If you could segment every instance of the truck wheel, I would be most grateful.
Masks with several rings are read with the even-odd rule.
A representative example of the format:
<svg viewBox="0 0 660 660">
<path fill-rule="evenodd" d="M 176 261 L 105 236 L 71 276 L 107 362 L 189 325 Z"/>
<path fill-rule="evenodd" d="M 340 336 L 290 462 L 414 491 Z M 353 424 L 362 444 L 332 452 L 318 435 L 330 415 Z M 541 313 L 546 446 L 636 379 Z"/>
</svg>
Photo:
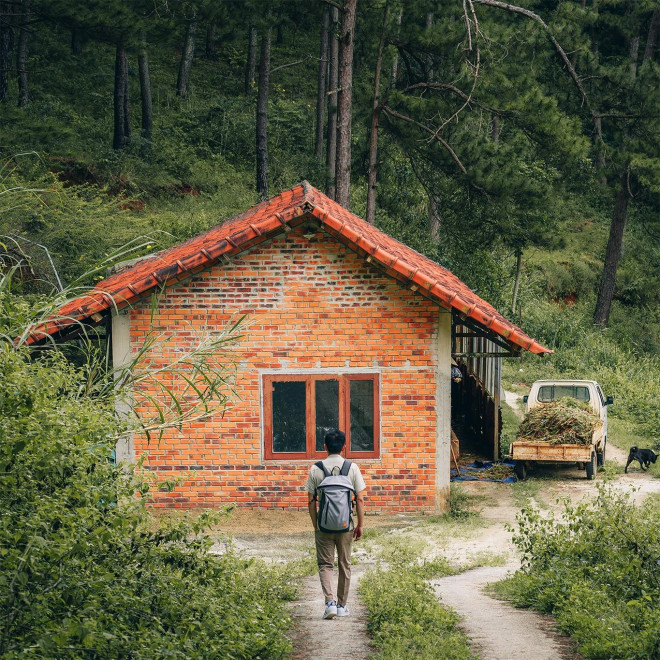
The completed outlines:
<svg viewBox="0 0 660 660">
<path fill-rule="evenodd" d="M 607 440 L 605 439 L 603 446 L 603 448 L 601 452 L 597 453 L 597 466 L 599 467 L 603 467 L 605 462 Z"/>
<path fill-rule="evenodd" d="M 592 452 L 591 460 L 586 464 L 586 476 L 588 480 L 593 480 L 597 473 L 597 456 L 596 452 Z"/>
<path fill-rule="evenodd" d="M 525 464 L 522 462 L 516 462 L 514 466 L 514 473 L 518 480 L 521 481 L 525 480 L 527 475 L 527 470 Z"/>
</svg>

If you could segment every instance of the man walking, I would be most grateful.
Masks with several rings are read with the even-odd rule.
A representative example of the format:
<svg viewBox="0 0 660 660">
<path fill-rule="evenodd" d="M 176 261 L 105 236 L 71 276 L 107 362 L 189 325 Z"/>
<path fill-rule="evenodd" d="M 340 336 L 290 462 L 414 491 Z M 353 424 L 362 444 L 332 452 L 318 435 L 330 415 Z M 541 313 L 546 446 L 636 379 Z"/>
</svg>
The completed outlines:
<svg viewBox="0 0 660 660">
<path fill-rule="evenodd" d="M 316 464 L 311 466 L 305 489 L 309 495 L 308 507 L 315 533 L 315 544 L 320 580 L 326 603 L 323 619 L 330 619 L 350 615 L 347 603 L 350 586 L 352 541 L 362 538 L 364 519 L 364 498 L 365 482 L 357 465 L 349 461 L 350 466 L 346 475 L 355 495 L 357 523 L 354 527 L 352 519 L 346 527 L 346 531 L 331 533 L 319 530 L 319 525 L 317 503 L 319 499 L 319 487 L 327 475 L 346 473 L 345 459 L 340 455 L 345 445 L 345 434 L 338 430 L 331 430 L 325 436 L 325 447 L 329 456 L 322 461 L 325 471 Z M 333 584 L 333 570 L 336 550 L 339 573 L 336 596 Z"/>
</svg>

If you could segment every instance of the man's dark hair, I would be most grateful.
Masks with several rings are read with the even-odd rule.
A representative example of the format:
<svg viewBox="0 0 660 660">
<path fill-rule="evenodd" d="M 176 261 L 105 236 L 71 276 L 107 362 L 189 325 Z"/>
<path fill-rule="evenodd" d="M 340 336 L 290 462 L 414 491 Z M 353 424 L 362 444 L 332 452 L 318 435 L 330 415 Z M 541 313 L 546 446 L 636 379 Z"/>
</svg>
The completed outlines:
<svg viewBox="0 0 660 660">
<path fill-rule="evenodd" d="M 334 454 L 340 453 L 346 442 L 345 432 L 335 429 L 328 431 L 325 435 L 324 440 L 329 453 Z"/>
</svg>

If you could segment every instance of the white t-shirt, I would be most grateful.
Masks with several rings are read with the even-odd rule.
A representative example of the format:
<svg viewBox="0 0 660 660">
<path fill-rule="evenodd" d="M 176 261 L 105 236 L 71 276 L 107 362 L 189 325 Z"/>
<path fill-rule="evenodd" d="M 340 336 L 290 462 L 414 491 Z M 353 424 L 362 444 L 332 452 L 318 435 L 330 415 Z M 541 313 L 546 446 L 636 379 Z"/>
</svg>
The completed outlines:
<svg viewBox="0 0 660 660">
<path fill-rule="evenodd" d="M 312 495 L 316 495 L 316 490 L 324 478 L 324 472 L 314 464 L 310 468 L 309 475 L 305 486 L 305 490 Z M 362 476 L 359 468 L 355 463 L 351 462 L 348 477 L 357 493 L 365 490 L 366 485 Z M 327 458 L 322 461 L 327 470 L 332 473 L 338 474 L 344 462 L 344 458 L 338 454 L 330 454 Z"/>
</svg>

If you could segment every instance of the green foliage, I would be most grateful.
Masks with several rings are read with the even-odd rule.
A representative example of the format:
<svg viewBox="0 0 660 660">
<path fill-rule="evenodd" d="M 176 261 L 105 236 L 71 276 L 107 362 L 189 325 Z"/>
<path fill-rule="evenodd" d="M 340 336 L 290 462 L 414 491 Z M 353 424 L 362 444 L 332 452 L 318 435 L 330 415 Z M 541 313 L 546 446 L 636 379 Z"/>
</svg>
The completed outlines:
<svg viewBox="0 0 660 660">
<path fill-rule="evenodd" d="M 502 430 L 500 434 L 500 456 L 504 457 L 508 456 L 510 445 L 516 438 L 520 422 L 520 418 L 516 413 L 506 402 L 502 402 L 501 405 Z"/>
<path fill-rule="evenodd" d="M 33 311 L 27 302 L 0 291 L 2 334 L 0 341 L 0 498 L 0 606 L 1 616 L 0 655 L 4 658 L 46 657 L 75 658 L 85 655 L 107 658 L 200 657 L 281 658 L 291 650 L 283 631 L 289 621 L 282 613 L 282 602 L 295 596 L 288 577 L 258 562 L 241 558 L 229 550 L 220 557 L 209 554 L 210 542 L 203 529 L 214 518 L 206 514 L 194 521 L 170 520 L 155 527 L 146 507 L 151 489 L 160 486 L 147 479 L 138 466 L 115 465 L 111 458 L 116 440 L 125 429 L 114 414 L 112 398 L 90 397 L 91 364 L 75 368 L 55 349 L 31 355 L 25 347 L 16 347 L 11 340 Z"/>
<path fill-rule="evenodd" d="M 481 501 L 479 497 L 471 494 L 459 483 L 453 481 L 450 486 L 449 510 L 445 515 L 451 519 L 462 520 L 466 520 L 478 516 L 480 512 L 476 505 Z"/>
<path fill-rule="evenodd" d="M 577 305 L 570 308 L 536 298 L 525 303 L 524 325 L 529 334 L 554 349 L 555 353 L 540 360 L 531 356 L 524 356 L 522 361 L 512 361 L 505 366 L 504 378 L 513 382 L 523 381 L 528 385 L 541 378 L 568 378 L 591 379 L 598 381 L 606 394 L 614 397 L 614 405 L 608 409 L 608 414 L 631 424 L 636 432 L 650 439 L 656 436 L 660 423 L 660 361 L 656 355 L 644 352 L 637 344 L 637 330 L 631 329 L 629 334 L 624 334 L 616 329 L 602 330 L 591 325 L 591 310 L 585 305 Z"/>
<path fill-rule="evenodd" d="M 465 635 L 456 628 L 458 617 L 453 611 L 441 605 L 426 579 L 439 576 L 436 571 L 429 571 L 425 564 L 420 564 L 406 552 L 391 558 L 388 568 L 380 567 L 368 571 L 361 579 L 359 590 L 368 612 L 368 629 L 378 650 L 376 657 L 384 660 L 417 659 L 431 660 L 436 658 L 467 659 L 472 657 Z"/>
<path fill-rule="evenodd" d="M 520 513 L 514 541 L 522 552 L 524 569 L 497 586 L 498 593 L 520 606 L 533 608 L 554 615 L 561 628 L 577 640 L 580 652 L 587 658 L 606 658 L 637 659 L 657 657 L 660 652 L 660 519 L 660 499 L 656 496 L 648 499 L 643 506 L 635 506 L 627 496 L 601 486 L 596 500 L 573 505 L 566 503 L 560 520 L 540 514 L 537 509 L 526 508 Z"/>
</svg>

